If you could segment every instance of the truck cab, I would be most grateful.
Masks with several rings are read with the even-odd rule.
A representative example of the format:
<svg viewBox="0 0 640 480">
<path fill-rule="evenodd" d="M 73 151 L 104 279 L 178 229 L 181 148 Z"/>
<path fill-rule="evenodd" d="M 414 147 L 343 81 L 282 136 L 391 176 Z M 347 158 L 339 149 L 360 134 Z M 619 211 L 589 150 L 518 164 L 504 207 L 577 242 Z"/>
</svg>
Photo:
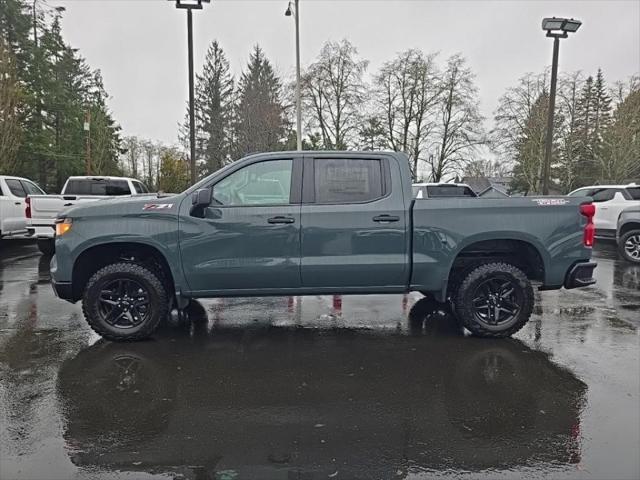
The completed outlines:
<svg viewBox="0 0 640 480">
<path fill-rule="evenodd" d="M 27 220 L 25 214 L 25 200 L 27 196 L 32 194 L 43 195 L 45 194 L 41 188 L 31 180 L 25 178 L 9 176 L 0 176 L 0 236 L 2 237 L 27 233 Z"/>
</svg>

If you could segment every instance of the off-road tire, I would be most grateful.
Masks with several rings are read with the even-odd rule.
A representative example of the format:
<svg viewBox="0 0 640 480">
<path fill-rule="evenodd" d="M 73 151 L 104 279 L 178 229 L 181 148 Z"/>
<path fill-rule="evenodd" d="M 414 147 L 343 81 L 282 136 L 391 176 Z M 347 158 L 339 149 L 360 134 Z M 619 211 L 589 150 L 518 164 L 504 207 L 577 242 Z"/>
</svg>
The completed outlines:
<svg viewBox="0 0 640 480">
<path fill-rule="evenodd" d="M 43 255 L 48 256 L 52 256 L 55 252 L 55 240 L 46 238 L 38 238 L 36 242 L 38 248 Z"/>
<path fill-rule="evenodd" d="M 521 329 L 529 320 L 534 306 L 534 293 L 530 282 L 524 273 L 516 267 L 508 263 L 498 262 L 485 264 L 477 267 L 468 273 L 460 283 L 453 295 L 454 312 L 464 327 L 476 336 L 490 338 L 502 338 L 511 336 Z M 498 326 L 491 328 L 484 325 L 476 319 L 473 298 L 478 286 L 492 277 L 511 281 L 514 287 L 520 289 L 519 293 L 522 298 L 519 310 L 512 320 L 503 326 Z"/>
<path fill-rule="evenodd" d="M 629 255 L 625 248 L 626 243 L 631 237 L 640 236 L 640 230 L 632 230 L 627 232 L 622 236 L 620 238 L 618 244 L 618 250 L 621 257 L 625 260 L 632 263 L 640 264 L 640 258 L 635 258 Z"/>
<path fill-rule="evenodd" d="M 83 294 L 82 307 L 84 315 L 91 328 L 104 338 L 113 341 L 135 341 L 148 338 L 156 329 L 161 321 L 167 316 L 168 312 L 169 299 L 164 286 L 158 274 L 147 268 L 138 264 L 125 262 L 120 262 L 105 266 L 99 270 L 89 279 Z M 151 315 L 142 323 L 132 328 L 126 329 L 115 327 L 102 320 L 98 310 L 99 303 L 98 299 L 103 286 L 108 282 L 120 278 L 135 280 L 145 287 L 149 295 L 149 305 L 151 309 Z"/>
</svg>

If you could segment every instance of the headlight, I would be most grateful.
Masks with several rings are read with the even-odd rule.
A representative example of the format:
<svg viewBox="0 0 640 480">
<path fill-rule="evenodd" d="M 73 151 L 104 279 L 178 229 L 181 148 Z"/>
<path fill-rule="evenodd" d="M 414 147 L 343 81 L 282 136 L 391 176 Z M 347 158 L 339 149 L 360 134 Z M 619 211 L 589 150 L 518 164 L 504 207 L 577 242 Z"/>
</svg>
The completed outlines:
<svg viewBox="0 0 640 480">
<path fill-rule="evenodd" d="M 64 235 L 70 231 L 72 227 L 72 219 L 67 217 L 65 218 L 58 218 L 55 222 L 55 226 L 56 236 L 59 237 Z"/>
</svg>

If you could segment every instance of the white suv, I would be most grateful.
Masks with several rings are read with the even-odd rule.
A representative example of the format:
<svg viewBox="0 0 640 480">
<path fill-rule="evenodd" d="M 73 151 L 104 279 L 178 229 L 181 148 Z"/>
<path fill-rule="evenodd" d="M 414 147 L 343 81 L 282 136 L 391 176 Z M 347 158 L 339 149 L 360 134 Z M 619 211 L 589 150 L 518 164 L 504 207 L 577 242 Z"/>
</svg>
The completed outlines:
<svg viewBox="0 0 640 480">
<path fill-rule="evenodd" d="M 618 218 L 623 210 L 630 207 L 640 207 L 640 185 L 632 184 L 626 185 L 603 185 L 583 187 L 570 193 L 569 196 L 587 196 L 592 197 L 593 201 L 596 205 L 596 211 L 594 219 L 597 237 L 615 239 Z"/>
</svg>

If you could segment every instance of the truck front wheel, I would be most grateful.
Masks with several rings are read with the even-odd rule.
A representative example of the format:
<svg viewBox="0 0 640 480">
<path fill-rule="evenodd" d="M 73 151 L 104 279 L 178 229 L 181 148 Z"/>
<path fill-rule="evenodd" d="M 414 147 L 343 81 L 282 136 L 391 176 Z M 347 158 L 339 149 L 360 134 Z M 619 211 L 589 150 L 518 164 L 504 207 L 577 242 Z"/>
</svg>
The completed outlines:
<svg viewBox="0 0 640 480">
<path fill-rule="evenodd" d="M 453 297 L 453 301 L 456 314 L 466 328 L 476 336 L 485 337 L 508 337 L 520 330 L 527 322 L 532 312 L 534 301 L 534 296 L 531 284 L 524 273 L 516 267 L 510 264 L 501 262 L 481 265 L 473 270 L 463 279 Z"/>
<path fill-rule="evenodd" d="M 83 295 L 83 310 L 86 320 L 94 331 L 110 341 L 130 341 L 139 340 L 149 337 L 168 313 L 168 295 L 158 275 L 146 267 L 133 263 L 120 262 L 106 266 L 96 272 L 88 282 Z"/>
</svg>

